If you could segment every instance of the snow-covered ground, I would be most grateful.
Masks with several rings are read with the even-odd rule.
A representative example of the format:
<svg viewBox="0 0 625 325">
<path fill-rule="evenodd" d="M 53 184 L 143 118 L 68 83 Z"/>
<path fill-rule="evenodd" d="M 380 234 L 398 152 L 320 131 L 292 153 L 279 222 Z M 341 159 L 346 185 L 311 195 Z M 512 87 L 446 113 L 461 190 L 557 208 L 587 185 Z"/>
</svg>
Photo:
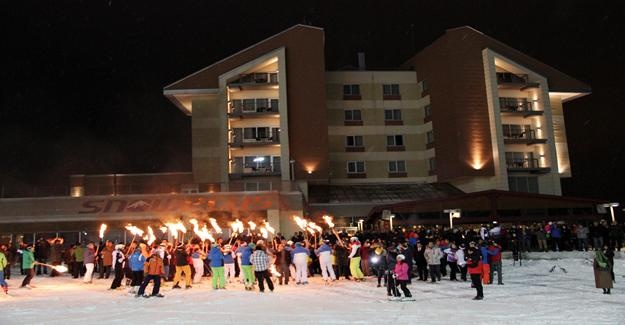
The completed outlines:
<svg viewBox="0 0 625 325">
<path fill-rule="evenodd" d="M 0 324 L 173 324 L 214 323 L 289 324 L 293 323 L 324 324 L 530 324 L 625 324 L 625 259 L 621 258 L 615 261 L 616 283 L 612 295 L 603 295 L 602 290 L 595 288 L 590 254 L 585 253 L 536 254 L 539 259 L 524 260 L 522 267 L 512 265 L 512 260 L 504 260 L 504 286 L 491 285 L 485 287 L 485 300 L 473 301 L 475 290 L 470 288 L 470 283 L 444 281 L 436 284 L 415 281 L 409 287 L 415 297 L 415 302 L 387 302 L 385 288 L 376 288 L 373 278 L 361 284 L 342 280 L 331 286 L 325 286 L 317 275 L 308 286 L 278 286 L 273 293 L 246 292 L 239 284 L 229 286 L 227 290 L 212 291 L 209 279 L 204 279 L 204 283 L 189 290 L 173 290 L 165 286 L 162 291 L 166 298 L 136 298 L 125 291 L 107 291 L 111 280 L 96 280 L 90 286 L 68 277 L 58 278 L 36 277 L 32 283 L 37 287 L 31 290 L 17 288 L 23 278 L 19 275 L 10 280 L 9 296 L 0 296 Z M 558 266 L 550 273 L 554 265 Z"/>
</svg>

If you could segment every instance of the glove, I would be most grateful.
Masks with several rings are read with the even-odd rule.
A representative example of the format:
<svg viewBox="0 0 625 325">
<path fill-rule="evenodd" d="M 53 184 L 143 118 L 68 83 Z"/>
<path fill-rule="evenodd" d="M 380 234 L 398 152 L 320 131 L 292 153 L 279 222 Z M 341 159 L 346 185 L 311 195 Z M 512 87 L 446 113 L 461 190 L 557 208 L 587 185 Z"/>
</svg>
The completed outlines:
<svg viewBox="0 0 625 325">
<path fill-rule="evenodd" d="M 393 279 L 396 279 L 398 277 L 396 276 L 398 275 L 394 274 L 392 275 Z"/>
</svg>

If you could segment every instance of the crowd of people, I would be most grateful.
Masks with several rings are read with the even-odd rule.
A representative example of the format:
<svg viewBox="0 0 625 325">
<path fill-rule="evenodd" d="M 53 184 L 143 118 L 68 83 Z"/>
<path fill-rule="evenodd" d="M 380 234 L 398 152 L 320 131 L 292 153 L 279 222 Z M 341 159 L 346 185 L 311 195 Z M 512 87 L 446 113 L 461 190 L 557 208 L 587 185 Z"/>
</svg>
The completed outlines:
<svg viewBox="0 0 625 325">
<path fill-rule="evenodd" d="M 196 237 L 184 242 L 169 242 L 165 240 L 149 245 L 143 242 L 121 243 L 115 244 L 111 241 L 80 243 L 66 247 L 62 238 L 40 239 L 33 244 L 23 244 L 19 247 L 1 245 L 0 250 L 0 285 L 6 293 L 9 288 L 4 280 L 11 277 L 11 263 L 18 262 L 24 277 L 21 287 L 32 288 L 31 280 L 36 276 L 59 276 L 56 266 L 65 264 L 73 277 L 89 285 L 95 279 L 112 279 L 110 290 L 128 288 L 136 297 L 163 297 L 160 291 L 162 281 L 171 283 L 172 289 L 189 289 L 206 277 L 210 277 L 212 290 L 222 290 L 237 282 L 241 282 L 246 290 L 274 291 L 276 282 L 280 286 L 295 282 L 295 285 L 307 286 L 309 276 L 320 275 L 327 285 L 342 278 L 355 281 L 363 281 L 369 276 L 377 281 L 377 287 L 385 287 L 389 298 L 411 299 L 412 295 L 408 287 L 414 281 L 438 282 L 447 277 L 451 281 L 470 281 L 476 292 L 475 300 L 484 298 L 483 285 L 493 284 L 496 272 L 498 285 L 503 285 L 502 251 L 597 250 L 594 266 L 596 285 L 608 295 L 614 279 L 613 268 L 614 250 L 620 250 L 623 242 L 623 227 L 617 224 L 608 225 L 604 222 L 597 222 L 588 226 L 550 222 L 543 224 L 502 226 L 496 223 L 472 228 L 462 226 L 451 229 L 443 227 L 418 227 L 381 233 L 368 231 L 351 234 L 326 231 L 317 242 L 302 231 L 288 238 L 279 234 L 270 240 L 241 236 L 225 241 L 219 238 L 215 243 L 203 242 Z M 145 293 L 149 283 L 154 284 L 150 295 Z"/>
</svg>

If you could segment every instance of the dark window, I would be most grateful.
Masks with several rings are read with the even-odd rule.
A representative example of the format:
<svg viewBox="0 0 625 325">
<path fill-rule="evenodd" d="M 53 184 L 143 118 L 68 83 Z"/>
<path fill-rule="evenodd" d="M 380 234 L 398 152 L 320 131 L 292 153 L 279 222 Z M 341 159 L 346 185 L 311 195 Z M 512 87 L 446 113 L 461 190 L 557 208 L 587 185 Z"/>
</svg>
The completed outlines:
<svg viewBox="0 0 625 325">
<path fill-rule="evenodd" d="M 351 147 L 362 147 L 363 145 L 363 137 L 361 136 L 347 136 L 346 139 L 346 146 Z"/>
<path fill-rule="evenodd" d="M 389 172 L 394 173 L 406 172 L 406 170 L 405 161 L 389 161 Z"/>
<path fill-rule="evenodd" d="M 365 171 L 365 163 L 362 161 L 351 161 L 347 163 L 348 173 L 364 173 Z"/>
<path fill-rule="evenodd" d="M 424 107 L 424 116 L 426 117 L 430 117 L 432 114 L 431 104 L 430 106 L 429 104 Z"/>
<path fill-rule="evenodd" d="M 386 109 L 384 112 L 386 121 L 401 121 L 402 119 L 401 114 L 401 110 L 399 109 Z"/>
<path fill-rule="evenodd" d="M 424 92 L 429 90 L 429 86 L 427 82 L 427 80 L 423 80 L 422 83 L 422 91 Z"/>
<path fill-rule="evenodd" d="M 352 84 L 350 85 L 344 85 L 343 88 L 343 94 L 347 96 L 361 95 L 360 94 L 359 84 Z"/>
<path fill-rule="evenodd" d="M 435 171 L 436 169 L 436 162 L 435 158 L 430 158 L 428 162 L 429 162 L 429 170 L 431 171 Z"/>
<path fill-rule="evenodd" d="M 359 110 L 345 110 L 345 121 L 361 121 L 361 111 Z"/>
<path fill-rule="evenodd" d="M 383 95 L 386 96 L 398 96 L 400 95 L 399 90 L 399 85 L 397 84 L 384 84 L 383 87 Z"/>
<path fill-rule="evenodd" d="M 434 143 L 434 136 L 433 131 L 428 131 L 426 134 L 426 138 L 427 144 L 431 144 Z"/>
<path fill-rule="evenodd" d="M 393 135 L 391 136 L 387 136 L 387 146 L 403 146 L 404 144 L 403 139 L 403 135 Z"/>
</svg>

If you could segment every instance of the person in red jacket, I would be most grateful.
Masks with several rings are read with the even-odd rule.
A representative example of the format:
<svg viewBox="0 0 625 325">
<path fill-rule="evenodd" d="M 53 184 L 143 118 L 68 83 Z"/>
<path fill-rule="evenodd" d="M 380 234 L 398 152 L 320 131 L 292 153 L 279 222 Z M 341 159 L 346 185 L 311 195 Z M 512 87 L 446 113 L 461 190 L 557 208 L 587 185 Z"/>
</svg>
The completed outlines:
<svg viewBox="0 0 625 325">
<path fill-rule="evenodd" d="M 474 242 L 470 242 L 466 255 L 468 271 L 470 275 L 472 283 L 472 286 L 476 289 L 477 293 L 476 297 L 473 298 L 473 300 L 482 300 L 484 296 L 483 293 L 483 287 L 481 282 L 482 270 L 482 266 L 480 249 L 477 248 Z"/>
<path fill-rule="evenodd" d="M 492 241 L 491 242 L 488 248 L 489 253 L 490 257 L 490 277 L 489 284 L 493 284 L 493 275 L 496 270 L 498 277 L 498 285 L 503 285 L 502 278 L 502 274 L 501 251 L 501 247 L 496 242 Z"/>
<path fill-rule="evenodd" d="M 406 256 L 399 254 L 396 258 L 397 262 L 394 271 L 396 280 L 400 286 L 401 289 L 404 294 L 405 298 L 410 298 L 412 297 L 411 293 L 407 287 L 408 282 L 409 278 L 409 267 L 405 260 Z"/>
</svg>

